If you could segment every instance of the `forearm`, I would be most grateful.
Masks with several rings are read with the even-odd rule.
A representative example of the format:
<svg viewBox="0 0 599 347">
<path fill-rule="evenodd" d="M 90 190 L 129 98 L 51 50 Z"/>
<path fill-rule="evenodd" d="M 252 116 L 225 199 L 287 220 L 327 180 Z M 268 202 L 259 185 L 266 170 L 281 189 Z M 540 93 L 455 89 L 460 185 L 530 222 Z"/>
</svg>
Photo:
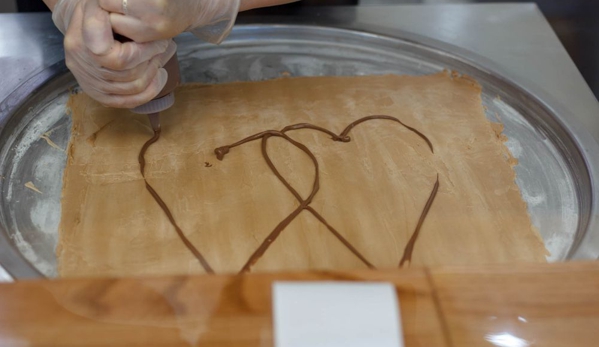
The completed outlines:
<svg viewBox="0 0 599 347">
<path fill-rule="evenodd" d="M 242 0 L 241 2 L 240 11 L 244 11 L 257 8 L 263 7 L 274 6 L 294 2 L 299 0 Z M 43 0 L 50 10 L 53 11 L 54 7 L 59 0 Z"/>
<path fill-rule="evenodd" d="M 262 7 L 274 6 L 294 2 L 299 0 L 241 0 L 240 9 L 240 11 L 244 11 Z"/>
<path fill-rule="evenodd" d="M 53 11 L 56 4 L 59 0 L 43 0 L 44 2 L 48 7 L 51 11 Z"/>
</svg>

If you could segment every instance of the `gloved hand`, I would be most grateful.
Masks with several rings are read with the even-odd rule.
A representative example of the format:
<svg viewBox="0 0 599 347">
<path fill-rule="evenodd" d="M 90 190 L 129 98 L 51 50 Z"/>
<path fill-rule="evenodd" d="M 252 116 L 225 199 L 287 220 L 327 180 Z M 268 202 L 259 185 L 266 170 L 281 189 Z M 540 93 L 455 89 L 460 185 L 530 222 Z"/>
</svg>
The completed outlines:
<svg viewBox="0 0 599 347">
<path fill-rule="evenodd" d="M 106 106 L 125 108 L 132 108 L 150 101 L 162 90 L 167 81 L 167 71 L 161 68 L 175 54 L 176 46 L 172 40 L 163 40 L 139 44 L 134 42 L 122 43 L 114 40 L 109 14 L 101 8 L 96 0 L 59 0 L 53 10 L 53 21 L 65 37 L 64 43 L 66 64 L 76 78 L 84 92 Z"/>
<path fill-rule="evenodd" d="M 111 0 L 98 0 L 101 7 L 112 14 L 110 18 L 114 31 L 137 42 L 150 42 L 156 40 L 169 39 L 185 31 L 189 31 L 201 39 L 213 43 L 220 43 L 229 33 L 236 19 L 241 0 Z"/>
</svg>

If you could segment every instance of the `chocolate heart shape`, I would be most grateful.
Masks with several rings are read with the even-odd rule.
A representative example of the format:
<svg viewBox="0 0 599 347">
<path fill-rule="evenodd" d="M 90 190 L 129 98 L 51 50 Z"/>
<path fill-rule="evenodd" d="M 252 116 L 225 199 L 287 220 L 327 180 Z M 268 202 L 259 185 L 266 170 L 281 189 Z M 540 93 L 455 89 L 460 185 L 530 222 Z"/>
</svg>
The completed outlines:
<svg viewBox="0 0 599 347">
<path fill-rule="evenodd" d="M 395 117 L 384 115 L 374 115 L 359 119 L 349 125 L 338 135 L 327 129 L 314 125 L 304 123 L 288 126 L 280 130 L 269 130 L 253 135 L 228 146 L 219 147 L 214 151 L 218 159 L 222 161 L 231 149 L 252 141 L 261 140 L 262 154 L 268 166 L 275 175 L 299 202 L 299 206 L 278 224 L 251 256 L 241 270 L 242 273 L 250 271 L 252 266 L 262 257 L 283 231 L 304 209 L 313 215 L 349 250 L 369 268 L 376 268 L 363 255 L 316 211 L 310 205 L 320 188 L 319 164 L 317 159 L 307 146 L 289 137 L 286 133 L 290 131 L 305 129 L 312 129 L 330 135 L 333 141 L 342 142 L 351 142 L 349 134 L 355 126 L 371 120 L 385 120 L 394 121 L 418 136 L 425 141 L 434 155 L 434 149 L 432 143 L 425 135 L 416 129 L 407 125 Z M 309 156 L 314 165 L 315 173 L 311 194 L 304 200 L 297 191 L 280 173 L 268 155 L 267 146 L 268 139 L 272 137 L 278 137 L 285 140 Z M 161 131 L 157 130 L 151 139 L 145 143 L 139 155 L 140 170 L 145 182 L 147 189 L 165 213 L 184 244 L 197 259 L 208 273 L 214 273 L 204 256 L 191 243 L 177 224 L 168 207 L 145 178 L 145 154 L 150 146 L 159 140 Z M 423 224 L 434 201 L 439 188 L 439 178 L 437 173 L 437 179 L 418 221 L 416 227 L 404 249 L 403 255 L 399 263 L 400 268 L 407 262 L 411 262 L 413 250 Z"/>
</svg>

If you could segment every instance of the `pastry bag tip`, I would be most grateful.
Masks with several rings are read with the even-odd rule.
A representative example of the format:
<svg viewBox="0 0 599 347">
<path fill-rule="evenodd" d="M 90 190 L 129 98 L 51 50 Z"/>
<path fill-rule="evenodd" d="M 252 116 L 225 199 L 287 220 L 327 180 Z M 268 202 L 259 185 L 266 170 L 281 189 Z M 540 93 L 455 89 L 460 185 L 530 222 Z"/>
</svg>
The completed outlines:
<svg viewBox="0 0 599 347">
<path fill-rule="evenodd" d="M 153 131 L 156 132 L 160 131 L 161 127 L 160 122 L 160 113 L 150 113 L 152 114 L 148 114 L 148 115 Z"/>
</svg>

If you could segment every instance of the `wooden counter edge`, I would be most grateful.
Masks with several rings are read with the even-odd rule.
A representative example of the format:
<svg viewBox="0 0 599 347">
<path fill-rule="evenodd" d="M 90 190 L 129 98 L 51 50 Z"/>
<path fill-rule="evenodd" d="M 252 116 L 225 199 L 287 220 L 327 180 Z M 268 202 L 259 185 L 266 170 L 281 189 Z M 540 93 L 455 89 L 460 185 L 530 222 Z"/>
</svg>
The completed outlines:
<svg viewBox="0 0 599 347">
<path fill-rule="evenodd" d="M 136 346 L 273 346 L 270 285 L 275 281 L 381 281 L 394 283 L 399 297 L 406 346 L 492 346 L 506 339 L 512 339 L 522 346 L 536 345 L 549 346 L 596 346 L 596 329 L 599 325 L 599 262 L 572 262 L 555 264 L 495 265 L 491 266 L 394 269 L 390 270 L 328 271 L 205 276 L 178 276 L 151 278 L 95 279 L 66 279 L 47 281 L 27 281 L 0 285 L 0 346 L 89 346 Z"/>
</svg>

